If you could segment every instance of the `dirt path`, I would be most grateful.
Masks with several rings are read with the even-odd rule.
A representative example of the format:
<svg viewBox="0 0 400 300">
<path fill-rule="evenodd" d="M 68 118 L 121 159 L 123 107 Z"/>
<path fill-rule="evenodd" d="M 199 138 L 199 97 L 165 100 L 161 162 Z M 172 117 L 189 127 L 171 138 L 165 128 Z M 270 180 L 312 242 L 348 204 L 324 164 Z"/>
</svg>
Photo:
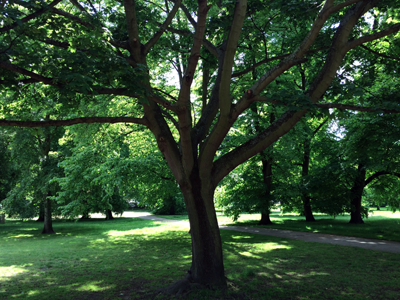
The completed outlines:
<svg viewBox="0 0 400 300">
<path fill-rule="evenodd" d="M 345 246 L 349 246 L 362 248 L 372 250 L 396 253 L 400 253 L 400 242 L 352 237 L 327 234 L 303 232 L 297 231 L 283 230 L 268 228 L 237 226 L 220 226 L 220 229 L 251 233 L 284 238 L 300 240 L 310 242 L 326 243 Z M 138 216 L 141 218 L 156 221 L 160 221 L 185 224 L 189 227 L 188 221 L 174 220 L 167 219 L 154 216 Z"/>
</svg>

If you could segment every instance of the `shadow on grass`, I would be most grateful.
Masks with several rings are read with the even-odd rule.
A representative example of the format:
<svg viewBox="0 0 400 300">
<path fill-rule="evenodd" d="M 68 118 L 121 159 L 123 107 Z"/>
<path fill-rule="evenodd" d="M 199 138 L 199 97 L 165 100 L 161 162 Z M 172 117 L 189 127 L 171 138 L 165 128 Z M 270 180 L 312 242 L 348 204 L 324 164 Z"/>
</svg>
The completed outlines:
<svg viewBox="0 0 400 300">
<path fill-rule="evenodd" d="M 169 224 L 165 225 L 146 220 L 132 221 L 103 222 L 99 225 L 94 221 L 68 224 L 59 223 L 58 232 L 65 232 L 56 238 L 50 237 L 42 239 L 27 238 L 13 242 L 1 237 L 0 252 L 0 299 L 161 299 L 170 297 L 158 296 L 151 297 L 144 296 L 159 287 L 166 286 L 182 278 L 190 267 L 191 261 L 191 253 L 190 236 L 185 229 Z M 400 274 L 400 263 L 397 255 L 364 250 L 355 248 L 310 243 L 225 230 L 221 232 L 229 288 L 225 293 L 206 290 L 189 294 L 187 299 L 347 299 L 351 298 L 358 299 L 397 299 L 400 292 L 398 281 Z M 26 222 L 27 232 L 33 228 L 31 223 Z M 18 231 L 25 231 L 18 225 Z M 96 225 L 88 228 L 89 224 Z M 6 240 L 7 245 L 2 244 Z"/>
</svg>

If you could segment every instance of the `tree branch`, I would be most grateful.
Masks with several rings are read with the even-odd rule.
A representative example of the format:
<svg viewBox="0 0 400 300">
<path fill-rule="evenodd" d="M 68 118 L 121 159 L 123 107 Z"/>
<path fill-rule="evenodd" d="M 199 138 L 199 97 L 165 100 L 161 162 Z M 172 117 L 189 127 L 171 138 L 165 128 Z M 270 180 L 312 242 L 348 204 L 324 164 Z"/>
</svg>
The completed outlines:
<svg viewBox="0 0 400 300">
<path fill-rule="evenodd" d="M 238 0 L 235 7 L 235 10 L 228 38 L 223 60 L 222 73 L 219 95 L 219 102 L 220 112 L 222 117 L 226 117 L 230 114 L 231 103 L 230 90 L 231 78 L 234 61 L 236 51 L 246 13 L 247 5 L 247 0 Z"/>
<path fill-rule="evenodd" d="M 52 9 L 51 7 L 51 11 L 56 14 L 59 15 L 63 16 L 69 19 L 86 27 L 92 29 L 92 30 L 96 28 L 93 24 L 89 23 L 74 15 L 59 9 L 53 7 Z"/>
<path fill-rule="evenodd" d="M 281 55 L 269 58 L 266 58 L 243 70 L 241 71 L 236 72 L 232 74 L 232 78 L 241 76 L 250 72 L 257 68 L 259 66 L 265 63 L 273 61 L 282 59 L 287 57 L 292 54 L 285 54 Z M 305 53 L 305 55 L 315 52 L 317 52 L 330 49 L 328 47 L 324 47 L 322 48 L 321 48 L 310 50 Z"/>
<path fill-rule="evenodd" d="M 83 12 L 87 13 L 86 9 L 82 6 L 80 4 L 77 0 L 69 0 L 70 2 L 82 12 Z"/>
<path fill-rule="evenodd" d="M 19 121 L 0 119 L 0 126 L 28 127 L 49 127 L 54 126 L 58 127 L 61 126 L 69 126 L 84 123 L 132 123 L 144 125 L 149 126 L 148 122 L 146 118 L 121 117 L 83 117 L 81 118 L 76 118 L 64 120 L 58 120 L 36 121 Z"/>
<path fill-rule="evenodd" d="M 368 51 L 377 55 L 385 58 L 392 59 L 400 61 L 400 57 L 397 57 L 389 56 L 385 54 L 380 53 L 365 46 L 361 44 L 360 47 L 367 50 Z"/>
<path fill-rule="evenodd" d="M 62 1 L 63 0 L 56 0 L 45 6 L 39 9 L 35 12 L 11 24 L 0 28 L 0 32 L 4 32 L 8 31 L 17 27 L 22 23 L 25 23 L 39 16 L 47 11 Z"/>
<path fill-rule="evenodd" d="M 355 40 L 349 41 L 346 46 L 346 51 L 348 51 L 364 43 L 375 40 L 377 39 L 400 31 L 400 23 L 397 23 L 393 25 L 384 30 L 368 35 L 362 37 Z"/>
<path fill-rule="evenodd" d="M 156 43 L 165 31 L 172 21 L 172 20 L 176 14 L 182 1 L 183 0 L 177 0 L 173 8 L 162 25 L 159 27 L 161 27 L 148 42 L 144 45 L 144 49 L 143 51 L 146 55 L 149 51 Z"/>
<path fill-rule="evenodd" d="M 387 171 L 380 171 L 378 172 L 377 172 L 372 175 L 365 181 L 365 185 L 367 185 L 372 182 L 372 181 L 380 176 L 385 175 L 391 175 L 396 176 L 400 178 L 400 173 Z"/>
<path fill-rule="evenodd" d="M 194 164 L 194 152 L 195 150 L 191 134 L 192 124 L 190 104 L 190 97 L 191 87 L 196 69 L 199 61 L 201 48 L 204 36 L 206 22 L 207 20 L 207 12 L 211 6 L 207 6 L 207 0 L 198 0 L 198 21 L 195 30 L 191 52 L 182 82 L 177 104 L 179 108 L 177 112 L 179 123 L 179 127 L 181 140 L 182 160 L 185 170 L 191 170 Z"/>
<path fill-rule="evenodd" d="M 54 78 L 49 78 L 33 72 L 7 62 L 0 61 L 0 67 L 11 71 L 20 74 L 31 77 L 32 78 L 22 80 L 19 82 L 26 84 L 26 83 L 41 82 L 48 85 L 57 87 L 61 88 L 65 85 L 56 82 Z M 136 94 L 127 92 L 128 88 L 99 88 L 97 89 L 93 89 L 93 92 L 88 92 L 89 95 L 98 94 L 123 95 L 136 98 L 140 97 Z M 165 107 L 170 107 L 171 105 L 170 103 L 159 98 L 156 102 L 160 103 Z M 0 81 L 3 83 L 5 81 Z"/>
<path fill-rule="evenodd" d="M 55 86 L 58 85 L 54 83 L 52 78 L 49 78 L 30 71 L 10 63 L 2 61 L 0 61 L 0 67 L 16 73 L 18 73 L 30 77 L 38 82 L 42 82 L 49 85 Z"/>
</svg>

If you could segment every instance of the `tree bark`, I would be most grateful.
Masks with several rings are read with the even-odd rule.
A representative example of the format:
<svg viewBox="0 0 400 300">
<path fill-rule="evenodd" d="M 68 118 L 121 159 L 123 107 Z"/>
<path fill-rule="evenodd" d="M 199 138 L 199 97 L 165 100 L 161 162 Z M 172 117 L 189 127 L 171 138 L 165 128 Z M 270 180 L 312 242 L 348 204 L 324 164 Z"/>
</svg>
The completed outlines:
<svg viewBox="0 0 400 300">
<path fill-rule="evenodd" d="M 44 234 L 55 234 L 55 233 L 52 227 L 52 223 L 51 206 L 51 200 L 47 197 L 51 196 L 51 193 L 49 191 L 48 194 L 43 196 L 44 200 L 43 199 L 44 205 L 44 227 L 41 233 Z"/>
<path fill-rule="evenodd" d="M 362 207 L 361 202 L 362 198 L 362 194 L 365 186 L 366 168 L 362 163 L 359 163 L 357 171 L 357 175 L 355 179 L 354 184 L 351 190 L 351 194 L 352 198 L 351 203 L 351 218 L 349 223 L 356 224 L 363 224 L 364 222 L 361 215 L 361 211 Z"/>
<path fill-rule="evenodd" d="M 222 248 L 222 244 L 213 200 L 215 188 L 208 182 L 202 181 L 197 171 L 194 169 L 188 183 L 181 184 L 181 188 L 187 208 L 190 224 L 192 240 L 192 264 L 189 272 L 191 281 L 208 286 L 219 287 L 226 286 L 226 281 L 224 271 Z"/>
</svg>

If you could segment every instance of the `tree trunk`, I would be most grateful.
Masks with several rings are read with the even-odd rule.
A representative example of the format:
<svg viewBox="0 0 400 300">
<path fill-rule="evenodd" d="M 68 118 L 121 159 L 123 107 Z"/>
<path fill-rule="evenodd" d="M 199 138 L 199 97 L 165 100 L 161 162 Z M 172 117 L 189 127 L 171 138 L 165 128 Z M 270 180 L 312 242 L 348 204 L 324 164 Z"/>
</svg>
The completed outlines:
<svg viewBox="0 0 400 300">
<path fill-rule="evenodd" d="M 271 198 L 271 193 L 273 188 L 272 185 L 272 174 L 273 176 L 272 169 L 273 162 L 272 151 L 273 149 L 272 146 L 269 152 L 269 155 L 266 154 L 266 150 L 260 153 L 262 163 L 262 167 L 263 181 L 266 189 L 265 194 L 267 203 L 264 205 L 268 208 L 261 212 L 261 219 L 259 222 L 260 225 L 271 225 L 273 224 L 271 220 L 269 215 L 270 213 L 270 209 L 272 205 Z M 272 124 L 275 120 L 275 113 L 270 113 L 270 123 Z M 256 126 L 256 131 L 259 132 L 261 131 L 261 127 L 258 119 Z M 258 112 L 255 110 L 253 109 L 253 112 Z M 253 73 L 253 78 L 255 78 L 254 75 Z"/>
<path fill-rule="evenodd" d="M 107 209 L 106 212 L 106 219 L 104 220 L 113 220 L 114 218 L 112 214 L 112 211 L 109 209 Z"/>
<path fill-rule="evenodd" d="M 361 206 L 362 195 L 365 185 L 366 167 L 361 163 L 359 163 L 357 171 L 357 175 L 355 179 L 354 184 L 351 190 L 352 201 L 351 202 L 351 218 L 349 223 L 356 224 L 363 224 L 364 222 L 361 215 L 362 204 Z"/>
<path fill-rule="evenodd" d="M 5 214 L 0 214 L 0 224 L 5 224 Z"/>
<path fill-rule="evenodd" d="M 262 165 L 263 181 L 265 185 L 266 189 L 266 197 L 267 201 L 266 206 L 269 208 L 263 212 L 261 212 L 261 219 L 259 222 L 260 225 L 269 225 L 273 224 L 269 217 L 271 204 L 272 179 L 272 166 L 273 160 L 271 156 L 267 157 L 264 153 L 261 153 L 262 161 Z M 271 118 L 271 122 L 273 122 L 272 116 Z"/>
<path fill-rule="evenodd" d="M 44 202 L 41 202 L 39 205 L 39 216 L 37 220 L 35 221 L 38 222 L 44 222 L 45 216 Z"/>
<path fill-rule="evenodd" d="M 302 173 L 303 183 L 304 181 L 306 176 L 308 176 L 309 172 L 310 159 L 311 149 L 311 142 L 307 137 L 304 143 L 304 153 L 302 167 Z M 307 195 L 306 191 L 303 191 L 302 199 L 303 205 L 304 216 L 306 217 L 306 222 L 314 222 L 316 221 L 313 215 L 313 214 L 310 201 L 310 197 Z"/>
<path fill-rule="evenodd" d="M 190 231 L 192 239 L 192 264 L 189 273 L 190 280 L 194 282 L 209 286 L 217 287 L 226 286 L 226 281 L 224 271 L 222 248 L 222 244 L 213 200 L 215 187 L 212 187 L 209 182 L 202 182 L 198 174 L 193 174 L 195 170 L 190 177 L 190 181 L 180 185 L 186 203 L 190 224 Z"/>
<path fill-rule="evenodd" d="M 50 191 L 48 194 L 43 196 L 44 198 L 44 227 L 41 233 L 44 234 L 55 234 L 55 233 L 52 227 L 52 223 L 51 206 L 51 200 L 47 197 L 51 196 L 51 195 Z"/>
<path fill-rule="evenodd" d="M 306 217 L 306 222 L 314 222 L 316 221 L 313 215 L 313 214 L 310 203 L 310 198 L 308 196 L 304 196 L 303 201 L 304 213 L 305 219 Z"/>
<path fill-rule="evenodd" d="M 266 213 L 261 213 L 261 220 L 259 221 L 259 225 L 271 225 L 273 224 L 271 220 L 270 219 L 269 211 Z"/>
</svg>

